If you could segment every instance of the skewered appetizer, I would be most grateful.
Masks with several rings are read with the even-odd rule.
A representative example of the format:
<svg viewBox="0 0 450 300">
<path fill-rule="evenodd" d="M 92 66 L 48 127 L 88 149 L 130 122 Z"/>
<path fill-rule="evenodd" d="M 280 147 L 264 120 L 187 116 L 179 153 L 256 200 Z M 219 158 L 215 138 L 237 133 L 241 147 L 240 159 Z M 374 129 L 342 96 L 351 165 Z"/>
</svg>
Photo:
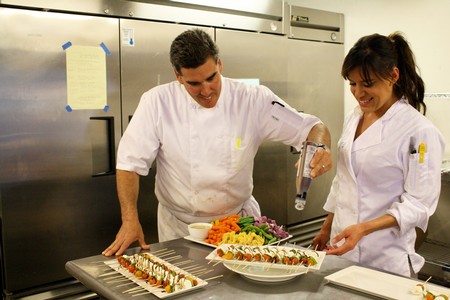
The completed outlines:
<svg viewBox="0 0 450 300">
<path fill-rule="evenodd" d="M 118 257 L 118 261 L 122 267 L 126 268 L 138 278 L 145 280 L 151 285 L 161 287 L 168 293 L 175 292 L 193 287 L 198 284 L 197 280 L 192 276 L 188 274 L 182 273 L 157 260 L 148 253 L 139 253 L 131 256 L 123 255 Z"/>
<path fill-rule="evenodd" d="M 292 248 L 287 249 L 282 247 L 267 246 L 259 247 L 254 247 L 239 245 L 229 245 L 225 246 L 219 246 L 216 250 L 217 255 L 222 258 L 228 260 L 243 260 L 251 262 L 263 262 L 279 264 L 303 266 L 307 267 L 317 265 L 317 259 L 313 256 L 320 257 L 315 251 L 308 251 L 311 255 L 307 253 L 307 251 L 300 249 Z"/>
<path fill-rule="evenodd" d="M 429 290 L 426 286 L 426 282 L 423 284 L 417 284 L 410 292 L 416 295 L 422 295 L 422 299 L 425 300 L 449 300 L 449 295 L 441 294 L 439 294 L 433 291 Z"/>
</svg>

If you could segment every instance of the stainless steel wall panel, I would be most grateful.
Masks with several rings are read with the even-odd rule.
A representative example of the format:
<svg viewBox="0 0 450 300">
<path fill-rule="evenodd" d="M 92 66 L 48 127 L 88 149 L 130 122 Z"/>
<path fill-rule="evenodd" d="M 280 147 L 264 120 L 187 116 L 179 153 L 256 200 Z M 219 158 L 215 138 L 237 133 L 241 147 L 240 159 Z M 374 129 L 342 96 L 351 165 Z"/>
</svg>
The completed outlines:
<svg viewBox="0 0 450 300">
<path fill-rule="evenodd" d="M 286 100 L 288 89 L 287 83 L 288 79 L 286 70 L 288 62 L 287 53 L 287 39 L 281 36 L 235 31 L 230 30 L 216 29 L 216 40 L 220 50 L 220 56 L 223 62 L 223 74 L 228 77 L 240 79 L 258 79 L 261 85 L 267 86 L 280 97 Z M 287 196 L 286 182 L 291 178 L 287 177 L 287 166 L 286 162 L 290 148 L 280 143 L 272 142 L 265 142 L 259 150 L 256 156 L 254 168 L 254 196 L 261 206 L 262 214 L 276 220 L 280 224 L 287 224 Z M 288 169 L 296 171 L 292 164 Z M 294 176 L 290 179 L 294 180 Z"/>
<path fill-rule="evenodd" d="M 128 46 L 123 43 L 121 45 L 121 57 L 122 95 L 123 129 L 124 131 L 130 119 L 136 108 L 143 93 L 155 86 L 176 80 L 170 61 L 169 52 L 171 43 L 175 37 L 184 31 L 195 26 L 161 23 L 144 21 L 121 19 L 120 22 L 121 33 L 126 29 L 134 31 L 134 46 Z M 214 37 L 214 29 L 210 28 L 203 28 L 213 37 Z"/>
<path fill-rule="evenodd" d="M 221 55 L 224 65 L 224 76 L 236 78 L 260 78 L 260 83 L 269 87 L 278 95 L 299 111 L 317 115 L 328 125 L 332 134 L 332 145 L 336 145 L 341 132 L 344 112 L 343 107 L 343 83 L 340 77 L 340 67 L 344 54 L 342 45 L 289 39 L 276 36 L 227 30 L 216 29 L 217 42 L 221 50 Z M 322 207 L 326 199 L 335 173 L 335 169 L 314 181 L 308 194 L 307 205 L 304 211 L 298 211 L 294 209 L 296 171 L 294 165 L 299 155 L 291 153 L 290 148 L 277 143 L 265 143 L 260 149 L 256 157 L 254 173 L 254 195 L 261 205 L 262 213 L 268 215 L 283 224 L 294 224 L 324 215 Z M 337 153 L 332 149 L 334 158 Z"/>
<path fill-rule="evenodd" d="M 288 39 L 288 51 L 289 63 L 287 68 L 288 84 L 288 98 L 291 104 L 299 110 L 318 116 L 328 127 L 331 133 L 332 141 L 332 158 L 337 158 L 336 144 L 341 134 L 344 115 L 343 92 L 344 84 L 340 74 L 340 70 L 344 55 L 343 45 L 300 40 Z M 302 211 L 296 211 L 293 205 L 288 205 L 288 225 L 311 219 L 327 213 L 322 208 L 328 195 L 330 186 L 335 173 L 335 163 L 331 171 L 314 180 L 308 194 L 306 208 Z M 292 196 L 292 204 L 295 194 L 295 182 L 292 178 L 288 183 L 288 194 Z M 291 155 L 287 165 L 292 165 L 299 157 Z M 291 171 L 290 178 L 295 176 L 295 172 Z"/>
</svg>

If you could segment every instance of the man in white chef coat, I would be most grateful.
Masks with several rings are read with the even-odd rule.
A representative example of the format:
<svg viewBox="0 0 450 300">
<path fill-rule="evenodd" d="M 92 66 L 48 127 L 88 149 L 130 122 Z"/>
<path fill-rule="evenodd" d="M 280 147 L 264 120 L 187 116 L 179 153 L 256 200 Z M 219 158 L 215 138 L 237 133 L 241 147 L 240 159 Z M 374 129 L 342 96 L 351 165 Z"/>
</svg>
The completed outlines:
<svg viewBox="0 0 450 300">
<path fill-rule="evenodd" d="M 122 218 L 122 225 L 113 243 L 102 253 L 107 256 L 119 255 L 136 240 L 142 249 L 148 249 L 138 215 L 137 203 L 139 188 L 139 176 L 146 176 L 155 159 L 157 167 L 155 193 L 159 202 L 158 209 L 158 234 L 160 242 L 188 235 L 187 224 L 194 222 L 207 222 L 232 214 L 261 216 L 259 205 L 252 195 L 253 183 L 252 175 L 255 156 L 260 145 L 266 140 L 279 141 L 299 149 L 304 140 L 309 140 L 326 146 L 318 149 L 311 163 L 313 178 L 331 169 L 332 161 L 328 148 L 330 144 L 330 135 L 326 126 L 315 116 L 299 113 L 264 86 L 248 85 L 222 76 L 222 65 L 216 45 L 207 33 L 199 29 L 184 31 L 171 44 L 170 57 L 177 81 L 155 87 L 143 94 L 137 109 L 121 140 L 118 151 L 117 172 L 117 186 Z"/>
</svg>

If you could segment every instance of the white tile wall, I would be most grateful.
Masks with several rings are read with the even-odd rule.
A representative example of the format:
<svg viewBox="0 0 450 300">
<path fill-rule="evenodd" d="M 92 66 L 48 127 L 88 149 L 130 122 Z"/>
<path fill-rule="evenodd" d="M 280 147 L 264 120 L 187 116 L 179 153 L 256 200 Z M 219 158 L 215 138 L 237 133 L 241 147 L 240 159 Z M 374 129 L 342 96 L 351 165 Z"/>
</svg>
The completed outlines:
<svg viewBox="0 0 450 300">
<path fill-rule="evenodd" d="M 446 140 L 446 148 L 444 156 L 444 160 L 450 160 L 450 93 L 436 93 L 432 94 L 425 94 L 425 102 L 427 106 L 427 112 L 426 116 L 439 128 L 441 132 L 444 136 Z"/>
</svg>

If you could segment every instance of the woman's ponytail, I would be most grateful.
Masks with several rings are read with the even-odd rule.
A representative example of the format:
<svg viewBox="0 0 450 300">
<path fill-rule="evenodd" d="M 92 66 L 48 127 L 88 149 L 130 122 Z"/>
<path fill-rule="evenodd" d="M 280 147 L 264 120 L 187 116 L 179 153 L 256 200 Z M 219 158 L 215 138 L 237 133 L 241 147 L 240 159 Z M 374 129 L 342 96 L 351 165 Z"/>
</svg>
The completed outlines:
<svg viewBox="0 0 450 300">
<path fill-rule="evenodd" d="M 398 32 L 394 32 L 387 37 L 394 43 L 394 47 L 398 54 L 397 66 L 400 72 L 400 77 L 394 87 L 395 94 L 406 97 L 412 106 L 419 111 L 423 109 L 424 116 L 426 112 L 426 105 L 424 102 L 424 82 L 418 73 L 414 55 L 406 39 Z"/>
</svg>

